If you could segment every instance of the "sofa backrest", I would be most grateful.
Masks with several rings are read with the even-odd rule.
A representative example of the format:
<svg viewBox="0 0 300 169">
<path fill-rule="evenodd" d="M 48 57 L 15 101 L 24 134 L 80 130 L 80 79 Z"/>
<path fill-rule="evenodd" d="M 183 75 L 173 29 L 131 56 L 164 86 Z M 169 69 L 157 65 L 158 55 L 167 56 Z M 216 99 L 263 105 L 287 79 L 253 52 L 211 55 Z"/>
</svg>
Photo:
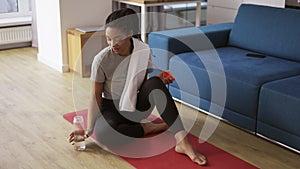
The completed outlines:
<svg viewBox="0 0 300 169">
<path fill-rule="evenodd" d="M 291 60 L 300 61 L 300 10 L 295 9 L 279 8 L 247 4 L 242 4 L 240 7 L 233 26 L 229 39 L 229 45 L 238 47 L 258 52 L 269 55 Z"/>
</svg>

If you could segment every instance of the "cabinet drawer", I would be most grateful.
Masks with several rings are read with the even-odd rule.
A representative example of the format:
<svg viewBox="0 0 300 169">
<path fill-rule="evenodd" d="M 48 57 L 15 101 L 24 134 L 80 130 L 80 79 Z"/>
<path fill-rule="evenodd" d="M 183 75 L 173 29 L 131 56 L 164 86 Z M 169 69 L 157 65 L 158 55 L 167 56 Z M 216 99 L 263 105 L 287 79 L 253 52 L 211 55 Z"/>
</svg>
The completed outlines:
<svg viewBox="0 0 300 169">
<path fill-rule="evenodd" d="M 207 4 L 211 6 L 223 7 L 227 8 L 238 9 L 238 8 L 243 1 L 244 0 L 207 0 Z"/>
</svg>

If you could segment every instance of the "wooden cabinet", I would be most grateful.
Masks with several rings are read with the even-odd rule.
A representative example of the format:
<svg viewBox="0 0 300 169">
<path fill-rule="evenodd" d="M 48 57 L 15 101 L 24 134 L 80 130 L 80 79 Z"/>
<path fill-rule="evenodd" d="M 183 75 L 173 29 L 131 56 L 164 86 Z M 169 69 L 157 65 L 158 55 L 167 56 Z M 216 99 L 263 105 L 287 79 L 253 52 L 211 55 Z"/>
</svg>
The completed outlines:
<svg viewBox="0 0 300 169">
<path fill-rule="evenodd" d="M 92 31 L 87 32 L 78 30 L 76 29 L 69 29 L 67 33 L 68 39 L 68 49 L 69 67 L 71 71 L 73 71 L 83 77 L 89 77 L 91 73 L 91 65 L 95 55 L 99 52 L 105 47 L 107 46 L 107 44 L 105 38 L 105 34 L 104 30 Z"/>
<path fill-rule="evenodd" d="M 285 0 L 207 0 L 207 25 L 214 24 L 229 22 L 234 22 L 236 16 L 238 11 L 239 6 L 243 3 L 265 5 L 277 7 L 284 7 Z"/>
<path fill-rule="evenodd" d="M 300 7 L 300 0 L 285 0 L 285 3 L 286 7 L 291 7 L 299 9 Z"/>
<path fill-rule="evenodd" d="M 298 9 L 300 9 L 300 0 L 286 0 L 285 3 L 286 7 L 290 7 Z"/>
</svg>

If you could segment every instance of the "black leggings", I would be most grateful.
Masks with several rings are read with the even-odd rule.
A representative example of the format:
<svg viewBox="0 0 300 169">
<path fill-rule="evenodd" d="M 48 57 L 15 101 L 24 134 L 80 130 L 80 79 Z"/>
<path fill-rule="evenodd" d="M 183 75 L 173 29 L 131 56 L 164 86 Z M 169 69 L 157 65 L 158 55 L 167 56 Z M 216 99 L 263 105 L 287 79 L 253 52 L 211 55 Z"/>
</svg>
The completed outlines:
<svg viewBox="0 0 300 169">
<path fill-rule="evenodd" d="M 183 125 L 178 112 L 177 108 L 173 99 L 165 85 L 160 78 L 156 77 L 152 77 L 143 83 L 139 90 L 137 98 L 136 111 L 134 112 L 118 111 L 118 101 L 109 100 L 104 98 L 102 100 L 101 111 L 100 109 L 101 115 L 97 119 L 95 125 L 95 132 L 97 140 L 101 143 L 107 145 L 118 145 L 123 144 L 131 140 L 129 138 L 139 138 L 144 136 L 144 131 L 140 123 L 141 119 L 146 119 L 151 113 L 155 105 L 161 117 L 169 127 L 169 130 L 174 134 L 184 129 Z"/>
</svg>

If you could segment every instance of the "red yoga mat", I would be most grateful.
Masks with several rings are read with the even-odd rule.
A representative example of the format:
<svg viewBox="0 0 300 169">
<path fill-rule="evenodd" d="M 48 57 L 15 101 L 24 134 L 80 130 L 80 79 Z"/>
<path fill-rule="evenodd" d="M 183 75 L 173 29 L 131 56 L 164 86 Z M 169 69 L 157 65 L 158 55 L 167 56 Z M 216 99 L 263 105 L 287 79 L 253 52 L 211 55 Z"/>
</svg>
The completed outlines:
<svg viewBox="0 0 300 169">
<path fill-rule="evenodd" d="M 138 169 L 164 169 L 168 168 L 177 169 L 193 169 L 198 168 L 221 169 L 257 169 L 256 167 L 228 153 L 206 142 L 202 143 L 199 143 L 198 138 L 191 134 L 188 135 L 189 140 L 195 149 L 200 152 L 206 156 L 208 160 L 208 164 L 205 166 L 200 166 L 191 161 L 187 156 L 180 154 L 175 152 L 174 148 L 172 148 L 167 151 L 157 155 L 149 157 L 143 158 L 131 158 L 120 156 L 123 159 L 129 163 L 133 166 Z M 168 144 L 172 145 L 175 141 L 174 137 L 171 133 L 165 132 L 164 134 L 164 138 L 158 141 L 149 139 L 149 147 L 143 147 L 143 152 L 148 151 L 150 154 L 155 151 L 163 145 L 161 144 Z M 62 115 L 68 122 L 72 123 L 73 117 L 76 115 L 82 115 L 86 121 L 87 114 L 87 110 L 80 110 L 82 111 L 73 112 Z M 130 149 L 134 146 L 139 146 L 138 140 L 137 142 L 122 147 L 125 151 Z M 155 122 L 160 122 L 162 119 L 156 119 Z M 155 117 L 154 116 L 148 117 L 152 119 Z M 92 138 L 95 139 L 95 135 L 92 135 Z"/>
</svg>

